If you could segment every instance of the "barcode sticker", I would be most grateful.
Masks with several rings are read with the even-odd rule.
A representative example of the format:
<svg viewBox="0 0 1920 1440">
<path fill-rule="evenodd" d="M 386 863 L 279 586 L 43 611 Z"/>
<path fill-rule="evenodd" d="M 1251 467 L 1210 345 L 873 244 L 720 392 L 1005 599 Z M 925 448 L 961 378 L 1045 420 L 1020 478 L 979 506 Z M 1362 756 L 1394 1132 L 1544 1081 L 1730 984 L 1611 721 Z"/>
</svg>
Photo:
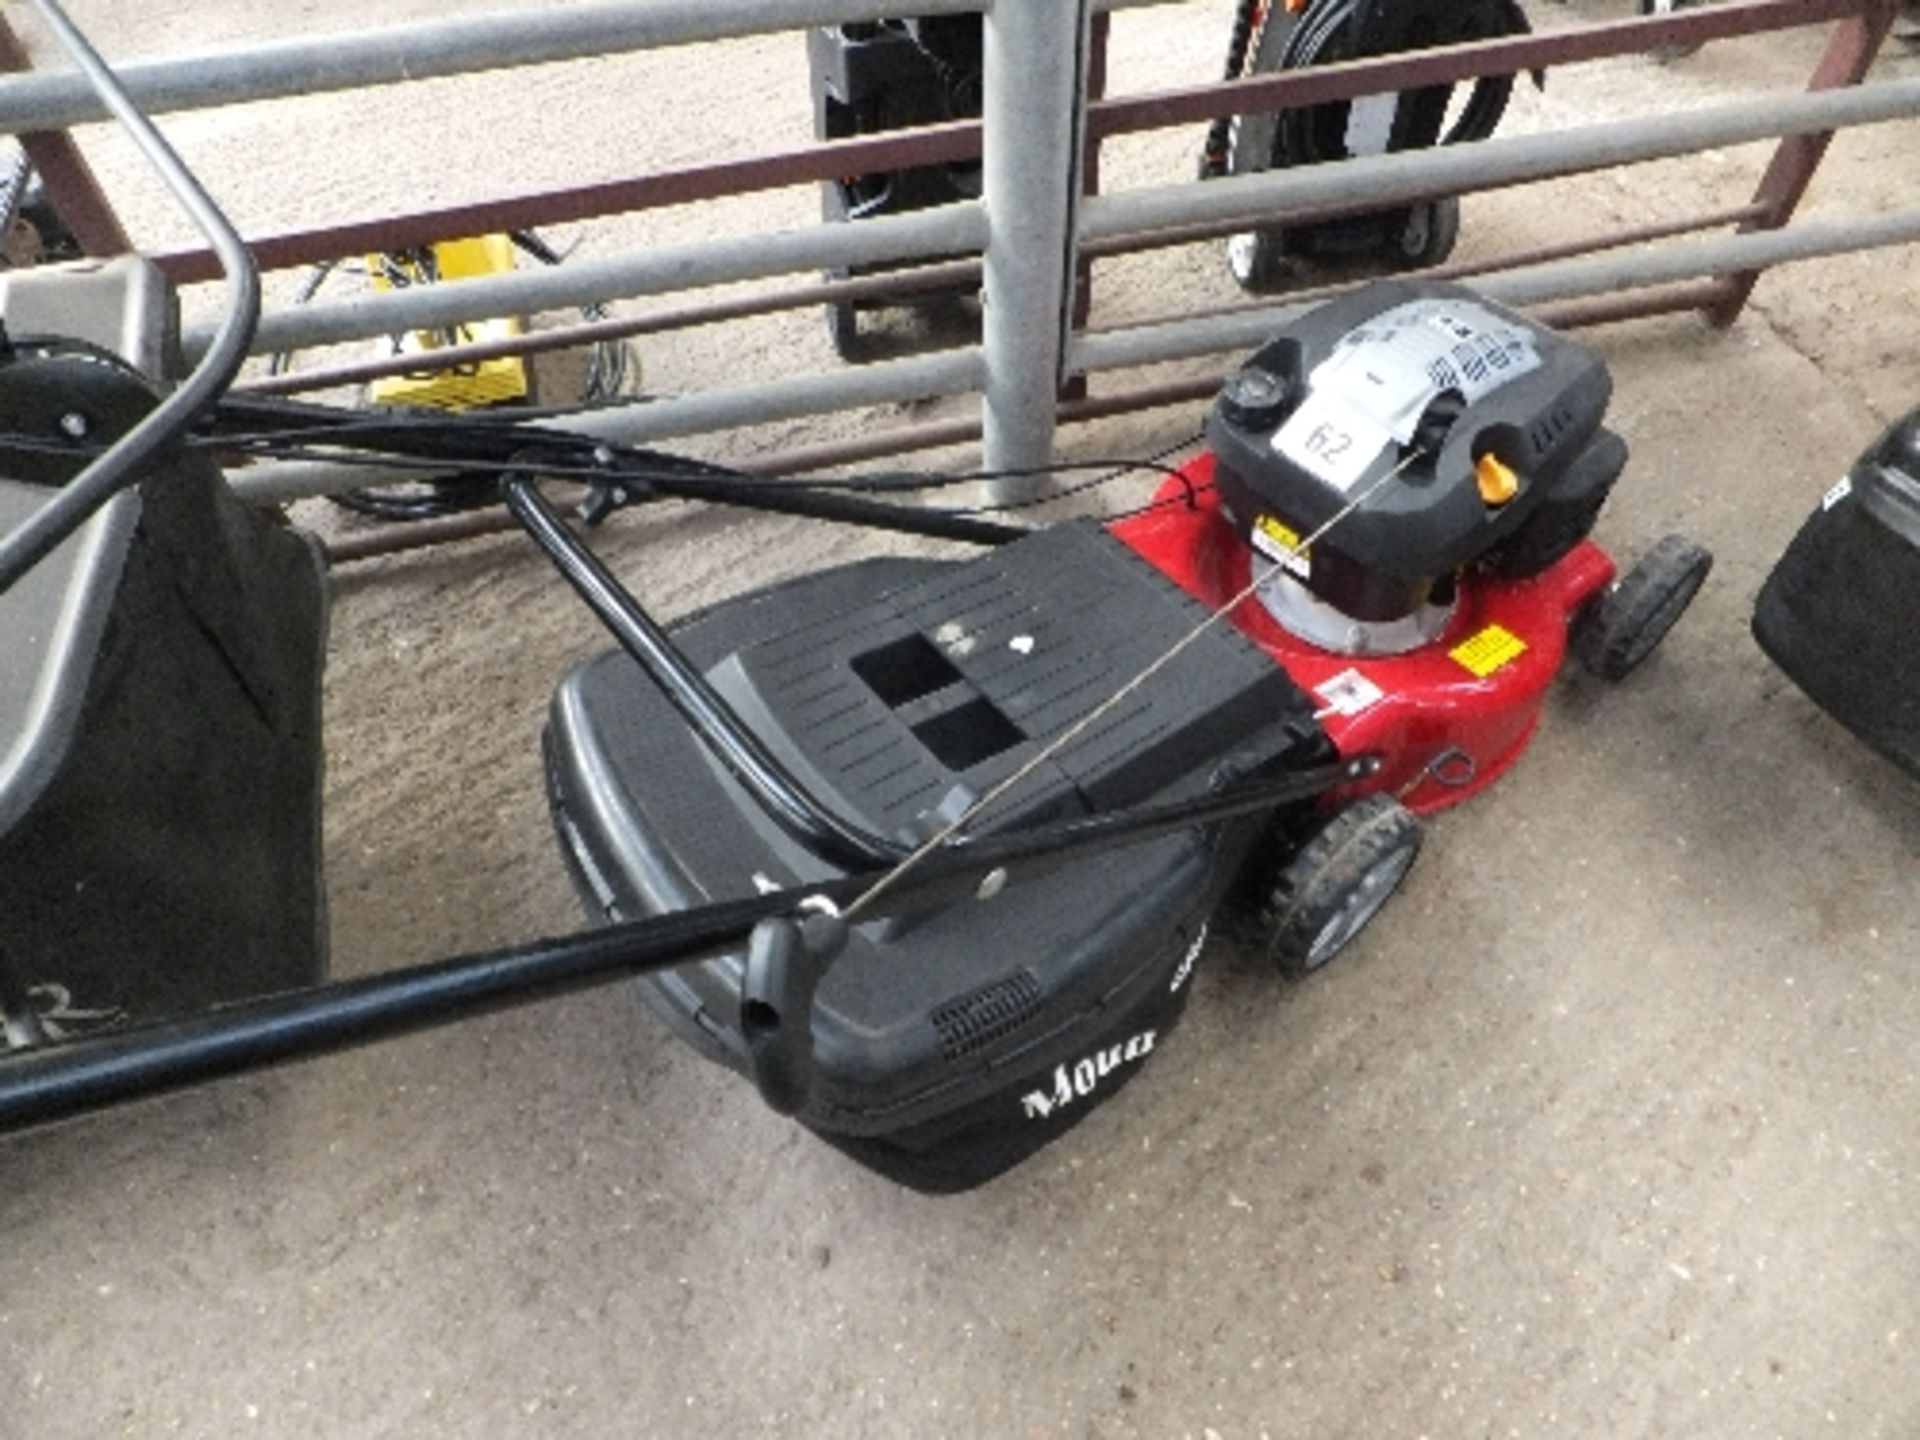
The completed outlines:
<svg viewBox="0 0 1920 1440">
<path fill-rule="evenodd" d="M 1301 536 L 1274 516 L 1262 514 L 1256 520 L 1250 530 L 1250 541 L 1257 551 L 1278 563 L 1284 571 L 1305 580 L 1310 578 L 1310 553 L 1301 547 Z"/>
<path fill-rule="evenodd" d="M 1325 709 L 1318 714 L 1351 717 L 1362 713 L 1385 699 L 1385 692 L 1357 669 L 1349 669 L 1333 676 L 1314 688 L 1315 695 L 1325 702 Z"/>
</svg>

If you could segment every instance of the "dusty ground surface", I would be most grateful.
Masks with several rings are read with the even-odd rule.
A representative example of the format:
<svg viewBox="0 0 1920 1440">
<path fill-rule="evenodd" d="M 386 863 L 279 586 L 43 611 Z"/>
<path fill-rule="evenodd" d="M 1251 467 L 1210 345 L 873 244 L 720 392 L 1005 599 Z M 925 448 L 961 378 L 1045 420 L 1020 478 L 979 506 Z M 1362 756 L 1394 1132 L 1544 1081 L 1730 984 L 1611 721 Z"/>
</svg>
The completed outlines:
<svg viewBox="0 0 1920 1440">
<path fill-rule="evenodd" d="M 1494 792 L 1439 821 L 1409 885 L 1349 957 L 1309 984 L 1285 985 L 1229 940 L 1212 944 L 1185 1028 L 1139 1084 L 1037 1160 L 968 1197 L 925 1200 L 878 1180 L 762 1108 L 744 1085 L 692 1057 L 617 988 L 8 1141 L 0 1156 L 0 1434 L 17 1437 L 810 1435 L 1325 1436 L 1905 1436 L 1919 1432 L 1920 920 L 1913 900 L 1920 811 L 1913 788 L 1800 699 L 1747 638 L 1753 593 L 1799 520 L 1882 422 L 1920 398 L 1913 253 L 1894 251 L 1776 273 L 1731 331 L 1680 318 L 1593 332 L 1618 381 L 1612 419 L 1636 454 L 1600 535 L 1624 553 L 1682 528 L 1718 552 L 1713 582 L 1662 654 L 1617 689 L 1574 677 L 1557 692 L 1533 754 Z M 337 971 L 348 974 L 570 928 L 578 913 L 548 836 L 536 749 L 544 702 L 565 666 L 604 642 L 524 547 L 501 541 L 339 576 L 329 689 L 328 845 Z M 806 133 L 800 42 L 781 39 L 431 87 L 406 117 L 390 96 L 180 118 L 170 129 L 247 229 L 626 172 Z M 608 548 L 650 601 L 671 614 L 781 573 L 872 550 L 868 539 L 666 512 L 621 527 Z M 1745 197 L 1757 157 L 1743 151 L 1468 203 L 1464 253 L 1486 253 Z M 1536 128 L 1800 83 L 1822 35 L 1721 45 L 1667 69 L 1633 58 L 1556 75 L 1510 122 Z M 333 7 L 93 3 L 77 7 L 121 56 L 343 23 Z M 816 315 L 646 344 L 647 388 L 665 391 L 830 361 Z M 1206 2 L 1120 17 L 1115 89 L 1203 78 L 1219 63 L 1229 6 Z M 1831 215 L 1911 204 L 1912 124 L 1844 137 L 1814 198 Z M 1116 263 L 1101 276 L 1105 320 L 1232 298 L 1212 248 Z M 798 192 L 583 232 L 593 248 L 724 224 L 804 224 L 815 202 Z M 1182 409 L 1068 437 L 1079 453 L 1137 454 L 1192 434 L 1199 414 Z M 1184 176 L 1198 138 L 1182 132 L 1116 146 L 1115 184 Z M 89 140 L 145 244 L 180 234 L 111 141 Z M 744 451 L 899 417 L 866 415 L 727 442 Z M 1590 0 L 1537 21 L 1628 9 Z M 1916 62 L 1890 50 L 1878 73 L 1910 76 Z M 451 8 L 386 4 L 383 21 Z"/>
</svg>

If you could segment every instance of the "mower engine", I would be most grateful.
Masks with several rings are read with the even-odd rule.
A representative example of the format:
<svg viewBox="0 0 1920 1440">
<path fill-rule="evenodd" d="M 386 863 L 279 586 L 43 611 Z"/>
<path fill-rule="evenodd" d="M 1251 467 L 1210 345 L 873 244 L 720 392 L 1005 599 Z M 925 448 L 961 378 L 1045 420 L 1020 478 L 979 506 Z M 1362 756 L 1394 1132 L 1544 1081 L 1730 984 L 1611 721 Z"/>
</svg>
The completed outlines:
<svg viewBox="0 0 1920 1440">
<path fill-rule="evenodd" d="M 1460 289 L 1412 285 L 1375 287 L 1314 312 L 1253 356 L 1226 384 L 1208 426 L 1226 511 L 1246 543 L 1281 564 L 1290 582 L 1262 587 L 1259 598 L 1285 629 L 1327 650 L 1359 656 L 1403 653 L 1438 638 L 1455 612 L 1462 570 L 1484 560 L 1506 575 L 1536 573 L 1564 555 L 1589 531 L 1627 456 L 1624 444 L 1601 425 L 1611 387 L 1607 372 L 1594 354 Z M 1307 551 L 1300 540 L 1347 510 L 1333 534 Z"/>
<path fill-rule="evenodd" d="M 1205 604 L 1228 608 L 1234 623 L 1321 701 L 1323 723 L 1343 754 L 1381 751 L 1388 761 L 1366 788 L 1398 797 L 1417 813 L 1464 801 L 1504 773 L 1524 750 L 1570 643 L 1591 670 L 1619 679 L 1650 653 L 1705 579 L 1711 556 L 1680 537 L 1668 537 L 1617 584 L 1613 561 L 1587 538 L 1627 458 L 1627 446 L 1602 424 L 1612 384 L 1603 363 L 1588 350 L 1458 285 L 1380 280 L 1298 318 L 1226 380 L 1206 427 L 1211 448 L 1162 490 L 1163 506 L 1114 527 L 1123 538 Z"/>
</svg>

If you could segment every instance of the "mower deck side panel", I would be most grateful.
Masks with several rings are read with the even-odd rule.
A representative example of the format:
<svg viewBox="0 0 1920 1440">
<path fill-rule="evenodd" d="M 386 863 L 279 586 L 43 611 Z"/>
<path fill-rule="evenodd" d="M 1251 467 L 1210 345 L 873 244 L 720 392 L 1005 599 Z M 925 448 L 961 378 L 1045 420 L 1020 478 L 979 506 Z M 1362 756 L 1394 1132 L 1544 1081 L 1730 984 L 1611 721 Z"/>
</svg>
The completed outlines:
<svg viewBox="0 0 1920 1440">
<path fill-rule="evenodd" d="M 1487 788 L 1517 761 L 1537 727 L 1546 692 L 1565 658 L 1571 616 L 1612 582 L 1615 566 L 1597 546 L 1585 540 L 1545 572 L 1523 580 L 1475 577 L 1436 643 L 1396 656 L 1354 657 L 1319 649 L 1282 628 L 1255 599 L 1235 606 L 1231 622 L 1317 699 L 1326 732 L 1344 756 L 1378 752 L 1386 762 L 1375 777 L 1328 797 L 1332 805 L 1375 791 L 1398 795 L 1415 813 L 1432 813 L 1459 803 Z M 1218 608 L 1242 591 L 1253 578 L 1254 555 L 1220 512 L 1217 494 L 1209 489 L 1214 458 L 1203 454 L 1163 488 L 1160 499 L 1178 499 L 1190 484 L 1202 493 L 1193 508 L 1171 506 L 1119 523 L 1114 532 L 1201 602 Z"/>
</svg>

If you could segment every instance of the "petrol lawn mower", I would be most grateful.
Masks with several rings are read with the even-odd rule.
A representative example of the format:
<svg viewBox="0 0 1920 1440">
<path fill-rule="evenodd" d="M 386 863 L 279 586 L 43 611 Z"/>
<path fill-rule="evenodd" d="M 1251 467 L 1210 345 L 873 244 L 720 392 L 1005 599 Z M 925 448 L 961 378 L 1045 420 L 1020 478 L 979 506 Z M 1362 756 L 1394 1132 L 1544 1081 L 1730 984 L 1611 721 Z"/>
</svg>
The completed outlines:
<svg viewBox="0 0 1920 1440">
<path fill-rule="evenodd" d="M 1135 515 L 1031 528 L 875 499 L 928 476 L 772 482 L 496 414 L 379 414 L 224 395 L 258 304 L 250 264 L 231 228 L 98 65 L 89 71 L 212 237 L 232 282 L 229 310 L 207 360 L 163 397 L 170 309 L 151 271 L 135 260 L 4 279 L 0 376 L 0 634 L 7 650 L 0 718 L 1 1130 L 630 976 L 675 1031 L 825 1139 L 905 1185 L 945 1192 L 983 1182 L 1065 1132 L 1138 1073 L 1180 1020 L 1214 912 L 1231 893 L 1259 894 L 1268 953 L 1295 974 L 1322 967 L 1378 912 L 1413 862 L 1423 814 L 1473 795 L 1515 763 L 1569 642 L 1602 674 L 1623 675 L 1655 646 L 1706 576 L 1706 553 L 1669 539 L 1622 580 L 1588 535 L 1627 454 L 1603 423 L 1609 377 L 1588 351 L 1459 287 L 1381 282 L 1304 315 L 1227 379 L 1207 424 L 1208 446 Z M 451 475 L 492 474 L 508 509 L 620 644 L 561 681 L 543 740 L 554 827 L 596 929 L 490 953 L 327 985 L 318 839 L 323 578 L 310 544 L 232 497 L 214 456 L 281 457 L 319 447 Z M 583 494 L 583 520 L 671 497 L 976 542 L 981 558 L 865 560 L 746 593 L 662 628 L 549 498 L 561 486 Z"/>
</svg>

